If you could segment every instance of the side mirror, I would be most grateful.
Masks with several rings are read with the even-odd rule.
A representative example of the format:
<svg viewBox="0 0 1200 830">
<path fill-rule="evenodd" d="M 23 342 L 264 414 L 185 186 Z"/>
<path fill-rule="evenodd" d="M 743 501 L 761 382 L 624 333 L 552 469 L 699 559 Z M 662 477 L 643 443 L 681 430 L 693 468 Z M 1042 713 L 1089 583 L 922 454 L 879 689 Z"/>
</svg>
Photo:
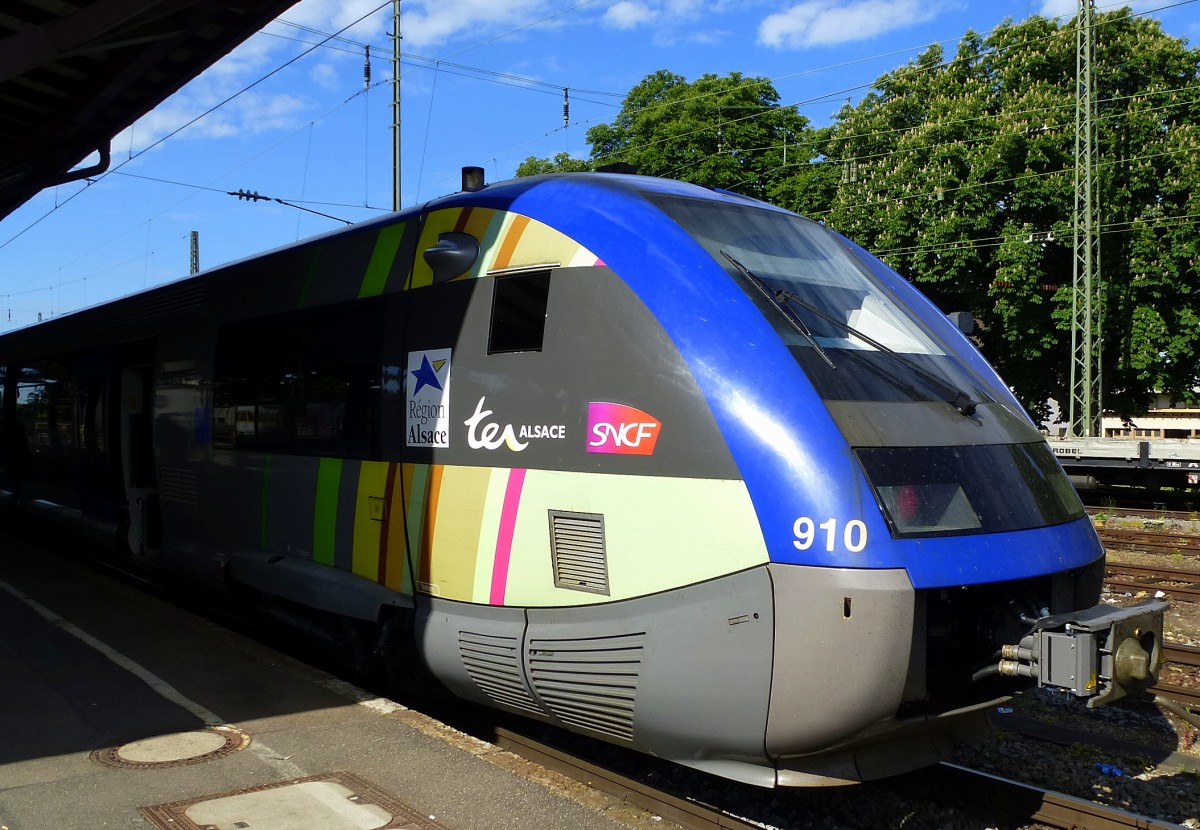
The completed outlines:
<svg viewBox="0 0 1200 830">
<path fill-rule="evenodd" d="M 449 281 L 465 273 L 475 264 L 479 254 L 479 242 L 473 236 L 459 232 L 447 232 L 439 235 L 437 246 L 427 249 L 422 253 L 426 262 L 431 268 L 433 273 L 433 284 Z"/>
<path fill-rule="evenodd" d="M 975 318 L 971 312 L 963 311 L 947 313 L 948 319 L 954 324 L 957 329 L 965 335 L 970 335 L 975 332 L 977 326 Z"/>
</svg>

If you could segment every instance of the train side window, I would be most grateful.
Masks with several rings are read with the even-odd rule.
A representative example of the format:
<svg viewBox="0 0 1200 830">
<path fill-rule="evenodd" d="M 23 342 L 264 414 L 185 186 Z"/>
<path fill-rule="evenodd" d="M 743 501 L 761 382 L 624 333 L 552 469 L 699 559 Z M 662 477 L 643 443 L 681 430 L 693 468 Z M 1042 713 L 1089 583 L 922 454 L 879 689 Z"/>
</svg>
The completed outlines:
<svg viewBox="0 0 1200 830">
<path fill-rule="evenodd" d="M 26 367 L 21 370 L 15 388 L 15 422 L 25 434 L 29 451 L 30 474 L 33 479 L 49 484 L 66 485 L 71 479 L 71 459 L 75 453 L 77 430 L 74 417 L 75 400 L 73 383 L 68 379 L 65 365 L 59 362 L 49 362 L 38 367 Z"/>
<path fill-rule="evenodd" d="M 100 382 L 81 384 L 77 404 L 78 408 L 77 417 L 80 432 L 79 441 L 79 448 L 88 454 L 103 454 L 107 452 L 106 404 L 105 384 Z"/>
<path fill-rule="evenodd" d="M 527 273 L 498 276 L 494 278 L 492 314 L 489 335 L 488 354 L 541 351 L 543 344 L 550 279 L 550 271 L 540 271 Z"/>
<path fill-rule="evenodd" d="M 15 387 L 15 419 L 24 434 L 27 448 L 33 452 L 49 444 L 48 429 L 49 425 L 47 385 L 40 372 L 35 369 L 25 368 L 20 371 Z"/>
<path fill-rule="evenodd" d="M 377 450 L 377 417 L 381 370 L 379 344 L 382 327 L 382 304 L 373 299 L 235 323 L 223 328 L 219 336 L 211 440 L 217 447 L 351 458 L 371 458 Z"/>
</svg>

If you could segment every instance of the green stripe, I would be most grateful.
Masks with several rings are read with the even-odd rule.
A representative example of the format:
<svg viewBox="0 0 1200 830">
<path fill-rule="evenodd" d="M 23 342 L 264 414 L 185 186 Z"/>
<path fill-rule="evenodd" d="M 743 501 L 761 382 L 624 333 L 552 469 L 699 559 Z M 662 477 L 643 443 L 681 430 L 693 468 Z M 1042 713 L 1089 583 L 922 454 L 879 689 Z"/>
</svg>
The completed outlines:
<svg viewBox="0 0 1200 830">
<path fill-rule="evenodd" d="M 406 227 L 405 222 L 381 228 L 375 247 L 358 293 L 358 298 L 381 295 L 384 290 Z"/>
<path fill-rule="evenodd" d="M 263 475 L 261 491 L 261 517 L 260 540 L 260 547 L 265 551 L 268 547 L 268 530 L 269 522 L 268 517 L 270 464 L 271 456 L 265 455 L 263 465 Z"/>
<path fill-rule="evenodd" d="M 313 253 L 311 261 L 303 282 L 297 304 L 297 309 L 302 309 L 306 306 L 310 289 L 319 264 L 321 251 L 321 248 L 316 248 Z"/>
<path fill-rule="evenodd" d="M 409 574 L 415 573 L 416 563 L 420 556 L 421 544 L 431 466 L 426 464 L 415 464 L 413 470 L 411 492 L 408 496 L 409 502 L 405 518 L 408 540 Z"/>
<path fill-rule="evenodd" d="M 313 561 L 328 565 L 334 565 L 339 494 L 343 462 L 339 459 L 321 458 L 319 464 L 314 511 L 313 540 Z"/>
<path fill-rule="evenodd" d="M 484 237 L 480 242 L 480 251 L 489 251 L 494 250 L 499 240 L 501 231 L 503 227 L 506 214 L 504 211 L 498 210 L 494 213 L 484 233 Z M 480 272 L 476 272 L 473 276 L 480 276 Z"/>
</svg>

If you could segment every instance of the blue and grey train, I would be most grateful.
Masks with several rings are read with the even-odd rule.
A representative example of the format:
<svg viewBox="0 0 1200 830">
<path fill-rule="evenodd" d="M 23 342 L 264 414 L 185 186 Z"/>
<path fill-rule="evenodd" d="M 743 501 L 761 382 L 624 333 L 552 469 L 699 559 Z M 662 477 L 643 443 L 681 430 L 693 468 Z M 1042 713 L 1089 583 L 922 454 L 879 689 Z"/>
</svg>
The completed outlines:
<svg viewBox="0 0 1200 830">
<path fill-rule="evenodd" d="M 872 255 L 820 224 L 743 196 L 647 177 L 599 173 L 546 176 L 468 187 L 460 193 L 0 337 L 0 501 L 11 511 L 79 529 L 134 561 L 241 597 L 366 655 L 423 668 L 454 694 L 740 781 L 769 786 L 823 785 L 877 778 L 935 761 L 1001 697 L 1023 683 L 1062 686 L 1095 704 L 1152 683 L 1160 655 L 1162 603 L 1120 609 L 1099 605 L 1104 553 L 1077 496 L 1032 421 L 967 338 L 914 287 Z"/>
</svg>

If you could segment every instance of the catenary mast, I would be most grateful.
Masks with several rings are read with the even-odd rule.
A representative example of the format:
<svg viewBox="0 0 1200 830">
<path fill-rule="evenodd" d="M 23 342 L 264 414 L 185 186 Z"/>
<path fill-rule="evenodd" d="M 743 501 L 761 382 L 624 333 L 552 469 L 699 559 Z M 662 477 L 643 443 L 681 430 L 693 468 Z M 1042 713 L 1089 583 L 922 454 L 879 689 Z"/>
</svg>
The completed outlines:
<svg viewBox="0 0 1200 830">
<path fill-rule="evenodd" d="M 1094 38 L 1095 15 L 1094 0 L 1080 0 L 1076 22 L 1077 64 L 1073 235 L 1074 241 L 1072 310 L 1072 358 L 1070 376 L 1069 426 L 1071 435 L 1077 437 L 1095 437 L 1099 435 L 1102 412 L 1101 393 L 1101 367 L 1103 304 L 1099 242 L 1100 196 L 1096 172 L 1098 151 L 1095 120 Z"/>
</svg>

